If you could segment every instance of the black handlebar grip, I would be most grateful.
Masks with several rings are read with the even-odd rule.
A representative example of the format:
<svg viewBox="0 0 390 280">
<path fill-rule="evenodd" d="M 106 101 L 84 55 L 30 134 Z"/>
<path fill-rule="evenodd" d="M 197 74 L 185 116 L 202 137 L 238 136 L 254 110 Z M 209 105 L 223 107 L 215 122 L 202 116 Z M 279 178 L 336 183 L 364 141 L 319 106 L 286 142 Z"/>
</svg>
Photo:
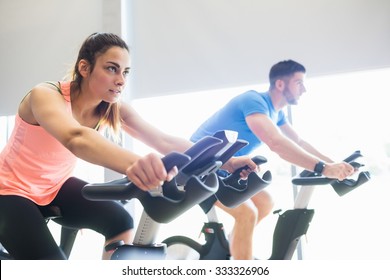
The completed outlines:
<svg viewBox="0 0 390 280">
<path fill-rule="evenodd" d="M 356 159 L 363 156 L 359 150 L 357 150 L 349 156 L 342 161 L 349 163 L 350 163 Z M 316 173 L 308 170 L 304 170 L 298 175 L 301 177 L 311 177 L 316 176 Z"/>
<path fill-rule="evenodd" d="M 180 170 L 188 163 L 190 162 L 191 158 L 191 157 L 185 154 L 180 153 L 176 152 L 171 152 L 162 158 L 162 162 L 164 163 L 165 168 L 167 172 L 169 171 L 175 166 Z"/>
<path fill-rule="evenodd" d="M 255 156 L 250 159 L 257 165 L 260 165 L 266 163 L 267 161 L 267 159 L 265 157 L 261 156 Z M 244 170 L 250 168 L 247 165 L 245 166 L 240 168 L 236 170 L 232 173 L 232 175 L 234 174 L 238 174 L 238 175 Z"/>
<path fill-rule="evenodd" d="M 239 180 L 240 180 L 240 174 L 243 170 L 248 169 L 248 168 L 247 164 L 246 166 L 239 168 L 236 170 L 234 172 L 224 179 L 224 182 L 227 184 L 233 184 Z M 260 165 L 267 162 L 267 160 L 265 157 L 261 156 L 255 156 L 250 159 L 257 165 Z"/>
<path fill-rule="evenodd" d="M 86 198 L 90 200 L 125 200 L 133 198 L 138 195 L 141 191 L 131 182 L 130 182 L 127 177 L 123 178 L 103 183 L 96 183 L 88 184 L 82 188 L 82 195 Z M 169 171 L 175 166 L 180 170 L 192 159 L 188 156 L 177 152 L 173 152 L 162 158 L 166 170 Z"/>
</svg>

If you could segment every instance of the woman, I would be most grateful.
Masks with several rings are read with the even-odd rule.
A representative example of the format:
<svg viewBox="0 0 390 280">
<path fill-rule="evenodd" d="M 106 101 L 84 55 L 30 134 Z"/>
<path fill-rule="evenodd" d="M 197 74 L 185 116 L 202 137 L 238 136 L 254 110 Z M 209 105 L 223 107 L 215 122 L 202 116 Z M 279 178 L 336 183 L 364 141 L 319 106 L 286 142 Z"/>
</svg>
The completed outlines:
<svg viewBox="0 0 390 280">
<path fill-rule="evenodd" d="M 113 201 L 88 201 L 81 196 L 81 189 L 87 183 L 71 176 L 77 157 L 124 174 L 140 188 L 145 191 L 153 189 L 177 175 L 177 168 L 166 171 L 158 154 L 154 153 L 142 157 L 123 148 L 102 136 L 102 131 L 107 128 L 113 136 L 118 135 L 121 129 L 136 138 L 155 149 L 163 155 L 175 150 L 184 151 L 192 144 L 186 140 L 165 134 L 143 120 L 132 107 L 119 100 L 125 85 L 130 68 L 129 48 L 120 37 L 110 33 L 94 33 L 85 40 L 79 52 L 71 81 L 59 82 L 48 82 L 37 85 L 21 101 L 16 117 L 14 130 L 6 146 L 0 155 L 0 242 L 15 259 L 61 259 L 65 258 L 52 237 L 40 210 L 51 205 L 59 206 L 63 217 L 57 220 L 59 224 L 77 228 L 89 228 L 98 232 L 105 236 L 105 245 L 115 240 L 123 240 L 129 244 L 132 239 L 133 219 L 120 204 Z M 249 158 L 237 158 L 229 161 L 224 168 L 231 172 L 241 166 L 248 165 L 252 171 L 257 167 Z M 110 253 L 103 251 L 102 259 L 110 259 Z"/>
</svg>

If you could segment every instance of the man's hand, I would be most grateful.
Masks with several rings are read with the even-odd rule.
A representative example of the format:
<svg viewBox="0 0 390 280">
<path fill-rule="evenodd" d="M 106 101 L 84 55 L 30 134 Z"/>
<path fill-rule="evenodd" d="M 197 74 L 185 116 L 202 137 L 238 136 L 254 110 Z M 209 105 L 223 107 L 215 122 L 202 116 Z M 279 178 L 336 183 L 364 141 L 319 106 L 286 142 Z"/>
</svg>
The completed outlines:
<svg viewBox="0 0 390 280">
<path fill-rule="evenodd" d="M 324 169 L 322 173 L 325 176 L 329 178 L 333 178 L 338 180 L 341 181 L 354 174 L 356 170 L 355 169 L 352 165 L 346 162 L 343 162 L 339 163 L 326 163 Z"/>
<path fill-rule="evenodd" d="M 238 169 L 243 167 L 247 167 L 240 172 L 240 177 L 243 178 L 247 178 L 248 175 L 252 172 L 258 172 L 260 171 L 259 167 L 250 157 L 246 156 L 241 156 L 237 157 L 233 157 L 222 166 L 222 169 L 224 169 L 231 173 L 232 173 Z"/>
</svg>

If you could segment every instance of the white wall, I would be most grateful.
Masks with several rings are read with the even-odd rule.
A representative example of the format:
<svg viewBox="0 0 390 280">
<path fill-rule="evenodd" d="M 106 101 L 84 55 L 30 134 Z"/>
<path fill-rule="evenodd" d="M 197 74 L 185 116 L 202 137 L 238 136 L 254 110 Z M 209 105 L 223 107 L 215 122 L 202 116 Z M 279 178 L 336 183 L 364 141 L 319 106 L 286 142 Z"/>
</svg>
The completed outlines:
<svg viewBox="0 0 390 280">
<path fill-rule="evenodd" d="M 19 101 L 32 86 L 44 80 L 59 80 L 73 63 L 82 40 L 93 31 L 105 31 L 123 33 L 132 49 L 132 72 L 130 79 L 131 98 L 136 98 L 265 83 L 269 67 L 275 62 L 287 58 L 293 58 L 305 64 L 311 76 L 390 66 L 390 1 L 384 0 L 315 0 L 298 0 L 294 1 L 274 0 L 118 0 L 34 0 L 0 0 L 0 92 L 2 99 L 0 106 L 0 115 L 14 114 Z"/>
<path fill-rule="evenodd" d="M 130 13 L 133 27 L 132 41 L 133 53 L 131 94 L 134 98 L 243 86 L 267 82 L 268 71 L 271 65 L 280 60 L 290 58 L 298 60 L 306 66 L 310 76 L 315 76 L 390 66 L 390 0 L 297 0 L 293 1 L 273 0 L 133 0 Z"/>
<path fill-rule="evenodd" d="M 83 40 L 90 34 L 97 31 L 104 31 L 119 32 L 121 27 L 120 8 L 121 0 L 36 0 L 32 1 L 26 0 L 0 0 L 0 59 L 1 63 L 0 74 L 0 93 L 1 97 L 0 108 L 0 115 L 13 115 L 21 99 L 32 86 L 43 81 L 61 79 L 72 66 L 76 58 L 78 50 Z"/>
</svg>

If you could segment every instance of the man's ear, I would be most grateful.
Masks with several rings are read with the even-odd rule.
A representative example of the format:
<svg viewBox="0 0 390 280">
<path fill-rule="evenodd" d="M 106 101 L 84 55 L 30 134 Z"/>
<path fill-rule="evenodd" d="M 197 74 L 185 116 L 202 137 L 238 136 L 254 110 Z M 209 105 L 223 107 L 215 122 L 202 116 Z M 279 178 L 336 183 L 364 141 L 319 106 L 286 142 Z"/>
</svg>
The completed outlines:
<svg viewBox="0 0 390 280">
<path fill-rule="evenodd" d="M 275 88 L 280 91 L 284 90 L 285 85 L 285 81 L 281 79 L 279 79 L 275 81 Z"/>
<path fill-rule="evenodd" d="M 81 59 L 78 64 L 78 68 L 79 72 L 83 78 L 85 78 L 89 75 L 90 71 L 90 66 L 89 62 L 84 59 Z"/>
</svg>

